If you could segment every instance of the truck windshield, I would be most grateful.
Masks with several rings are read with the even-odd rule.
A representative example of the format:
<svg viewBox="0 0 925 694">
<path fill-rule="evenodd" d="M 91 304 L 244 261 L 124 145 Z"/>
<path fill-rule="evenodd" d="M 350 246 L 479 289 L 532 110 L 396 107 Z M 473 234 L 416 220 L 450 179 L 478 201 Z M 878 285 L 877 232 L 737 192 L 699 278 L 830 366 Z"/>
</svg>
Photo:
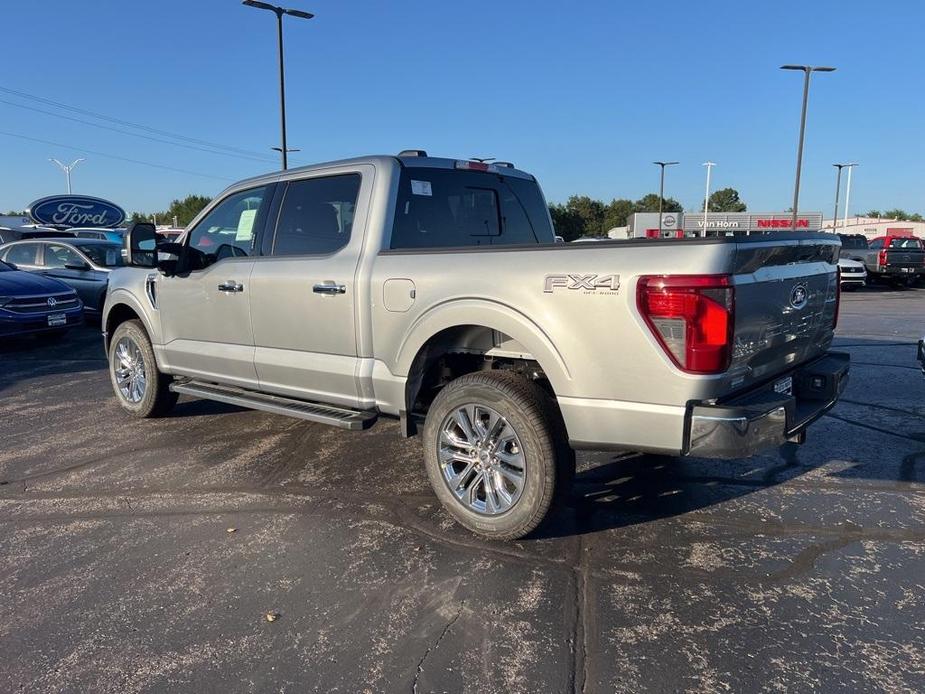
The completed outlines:
<svg viewBox="0 0 925 694">
<path fill-rule="evenodd" d="M 539 187 L 534 181 L 496 173 L 419 167 L 406 167 L 402 170 L 390 248 L 394 249 L 549 243 L 554 243 L 554 234 L 546 205 Z"/>
</svg>

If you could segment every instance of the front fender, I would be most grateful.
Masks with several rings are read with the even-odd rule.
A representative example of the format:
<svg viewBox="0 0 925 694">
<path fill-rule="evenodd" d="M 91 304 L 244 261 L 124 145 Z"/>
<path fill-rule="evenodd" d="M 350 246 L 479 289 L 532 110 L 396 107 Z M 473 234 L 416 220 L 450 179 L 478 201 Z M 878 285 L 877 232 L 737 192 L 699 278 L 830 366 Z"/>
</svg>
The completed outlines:
<svg viewBox="0 0 925 694">
<path fill-rule="evenodd" d="M 125 288 L 114 288 L 108 292 L 102 313 L 101 325 L 108 349 L 110 315 L 117 306 L 125 306 L 131 309 L 141 320 L 154 346 L 162 344 L 160 328 L 160 321 L 152 314 L 156 313 L 147 303 L 147 298 L 138 299 L 133 292 Z"/>
</svg>

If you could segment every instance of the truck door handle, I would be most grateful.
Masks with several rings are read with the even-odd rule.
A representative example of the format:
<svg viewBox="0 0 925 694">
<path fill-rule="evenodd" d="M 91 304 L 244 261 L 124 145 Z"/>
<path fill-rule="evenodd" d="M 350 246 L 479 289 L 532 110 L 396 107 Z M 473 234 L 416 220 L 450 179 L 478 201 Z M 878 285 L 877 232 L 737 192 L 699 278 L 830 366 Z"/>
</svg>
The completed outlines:
<svg viewBox="0 0 925 694">
<path fill-rule="evenodd" d="M 223 292 L 238 293 L 244 291 L 244 285 L 234 281 L 226 281 L 218 285 L 218 290 Z"/>
<path fill-rule="evenodd" d="M 313 285 L 313 292 L 318 294 L 329 295 L 346 294 L 346 286 L 341 284 L 337 284 L 332 281 L 325 281 L 325 282 Z"/>
</svg>

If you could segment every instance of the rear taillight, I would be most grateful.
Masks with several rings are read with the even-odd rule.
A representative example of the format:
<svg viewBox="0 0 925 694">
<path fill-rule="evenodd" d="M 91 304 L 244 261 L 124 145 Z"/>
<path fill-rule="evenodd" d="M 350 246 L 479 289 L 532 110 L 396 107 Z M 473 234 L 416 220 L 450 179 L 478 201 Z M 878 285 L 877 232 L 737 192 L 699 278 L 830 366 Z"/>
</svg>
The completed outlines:
<svg viewBox="0 0 925 694">
<path fill-rule="evenodd" d="M 731 361 L 734 324 L 734 290 L 729 275 L 690 275 L 686 276 L 645 276 L 640 278 L 637 287 L 637 306 L 648 326 L 667 354 L 678 367 L 689 373 L 707 374 L 720 373 L 727 369 Z"/>
<path fill-rule="evenodd" d="M 887 250 L 880 250 L 878 254 L 878 265 L 883 266 L 887 265 Z"/>
<path fill-rule="evenodd" d="M 841 269 L 836 267 L 835 292 L 835 301 L 833 321 L 833 331 L 837 326 L 839 316 L 840 306 L 841 284 Z"/>
</svg>

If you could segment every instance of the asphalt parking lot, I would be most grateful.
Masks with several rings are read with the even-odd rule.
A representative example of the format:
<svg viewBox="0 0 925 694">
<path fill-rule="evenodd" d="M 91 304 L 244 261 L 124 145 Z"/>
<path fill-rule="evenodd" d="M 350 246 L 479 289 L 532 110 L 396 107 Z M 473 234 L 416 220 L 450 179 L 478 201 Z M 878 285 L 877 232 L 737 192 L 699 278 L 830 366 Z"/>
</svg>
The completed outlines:
<svg viewBox="0 0 925 694">
<path fill-rule="evenodd" d="M 925 691 L 925 379 L 916 366 L 914 342 L 925 329 L 925 290 L 845 293 L 837 345 L 853 354 L 852 377 L 843 401 L 811 430 L 808 443 L 744 461 L 725 462 L 632 455 L 582 454 L 572 499 L 537 538 L 506 544 L 484 542 L 454 525 L 436 504 L 420 462 L 419 441 L 399 439 L 397 425 L 386 422 L 363 434 L 213 403 L 183 399 L 170 418 L 140 422 L 125 417 L 112 397 L 97 328 L 85 327 L 56 345 L 27 339 L 0 349 L 0 691 L 477 691 L 481 692 L 650 691 Z"/>
</svg>

